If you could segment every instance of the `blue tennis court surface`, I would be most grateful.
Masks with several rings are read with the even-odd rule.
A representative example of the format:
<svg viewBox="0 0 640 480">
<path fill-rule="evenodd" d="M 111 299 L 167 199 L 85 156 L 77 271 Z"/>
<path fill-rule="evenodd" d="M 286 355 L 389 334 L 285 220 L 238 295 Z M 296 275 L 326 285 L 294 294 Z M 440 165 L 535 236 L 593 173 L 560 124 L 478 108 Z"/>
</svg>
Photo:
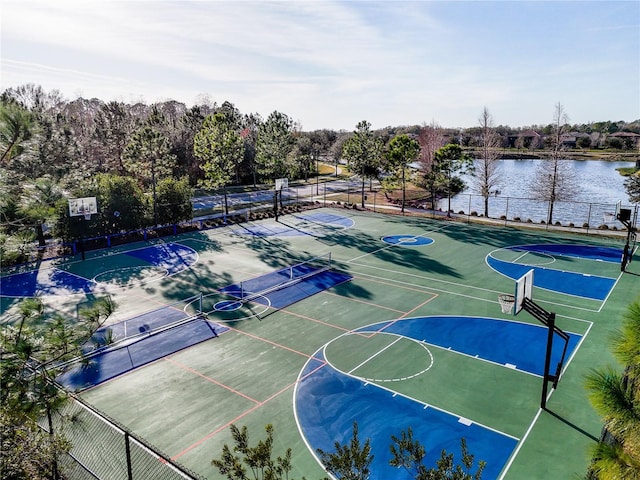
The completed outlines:
<svg viewBox="0 0 640 480">
<path fill-rule="evenodd" d="M 273 289 L 264 295 L 254 297 L 251 301 L 279 309 L 284 308 L 303 299 L 347 281 L 353 277 L 347 274 L 331 270 L 327 270 L 305 277 L 294 283 L 290 283 L 289 268 L 287 268 L 242 282 L 230 285 L 221 289 L 221 293 L 227 293 L 240 299 L 244 299 L 264 290 Z M 307 269 L 312 273 L 313 267 L 303 265 L 298 267 L 299 273 Z"/>
<path fill-rule="evenodd" d="M 150 331 L 148 334 L 130 338 L 130 342 L 124 342 L 103 348 L 95 354 L 78 363 L 72 368 L 57 377 L 56 381 L 69 391 L 80 391 L 94 386 L 139 367 L 199 343 L 216 337 L 229 328 L 212 323 L 202 318 L 197 318 L 181 325 L 156 332 Z"/>
<path fill-rule="evenodd" d="M 460 316 L 430 316 L 406 319 L 368 326 L 358 330 L 358 332 L 373 332 L 380 331 L 401 335 L 412 339 L 499 364 L 518 370 L 542 376 L 544 372 L 544 356 L 540 354 L 546 350 L 548 330 L 545 326 L 491 318 Z M 553 341 L 552 362 L 553 367 L 561 360 L 564 341 Z M 569 358 L 582 337 L 578 335 L 569 333 L 569 343 L 567 349 L 567 358 Z"/>
<path fill-rule="evenodd" d="M 342 373 L 326 363 L 323 353 L 319 350 L 303 369 L 295 394 L 295 411 L 301 431 L 313 452 L 318 448 L 333 452 L 335 442 L 348 443 L 351 435 L 353 422 L 357 420 L 360 438 L 370 438 L 374 457 L 371 467 L 371 480 L 409 480 L 413 478 L 407 470 L 390 467 L 389 439 L 410 427 L 415 438 L 428 447 L 424 463 L 429 466 L 439 460 L 441 450 L 445 449 L 459 458 L 461 436 L 465 438 L 469 450 L 475 457 L 476 461 L 483 460 L 487 462 L 482 478 L 497 478 L 516 446 L 518 440 L 512 437 L 398 394 Z"/>
</svg>

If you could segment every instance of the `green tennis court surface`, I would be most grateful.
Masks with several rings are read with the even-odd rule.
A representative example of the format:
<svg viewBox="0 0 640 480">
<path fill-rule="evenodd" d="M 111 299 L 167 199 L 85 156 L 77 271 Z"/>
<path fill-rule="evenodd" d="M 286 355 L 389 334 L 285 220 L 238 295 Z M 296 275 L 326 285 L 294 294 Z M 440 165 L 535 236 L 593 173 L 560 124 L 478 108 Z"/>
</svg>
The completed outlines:
<svg viewBox="0 0 640 480">
<path fill-rule="evenodd" d="M 587 450 L 600 436 L 601 423 L 587 401 L 582 379 L 589 369 L 612 362 L 606 341 L 640 286 L 640 265 L 633 261 L 624 275 L 615 261 L 622 240 L 473 225 L 411 217 L 388 216 L 342 209 L 319 209 L 310 214 L 286 215 L 279 223 L 269 220 L 170 237 L 157 244 L 144 243 L 88 255 L 86 260 L 52 266 L 82 280 L 98 282 L 120 304 L 114 322 L 138 317 L 154 310 L 180 304 L 181 312 L 206 311 L 208 322 L 221 327 L 215 335 L 118 375 L 80 393 L 83 399 L 188 468 L 206 478 L 222 479 L 210 463 L 230 440 L 229 424 L 247 425 L 254 441 L 262 438 L 265 424 L 274 424 L 277 455 L 292 447 L 295 478 L 319 479 L 325 475 L 313 452 L 317 448 L 330 449 L 334 441 L 347 442 L 355 419 L 363 437 L 371 437 L 375 458 L 371 479 L 405 478 L 400 471 L 388 468 L 390 436 L 410 426 L 435 460 L 443 447 L 459 457 L 459 437 L 466 437 L 470 452 L 488 463 L 483 478 L 528 479 L 570 478 L 584 474 L 589 462 Z M 556 315 L 557 325 L 570 336 L 570 347 L 558 390 L 550 390 L 546 411 L 540 410 L 545 329 L 524 311 L 516 317 L 502 313 L 497 295 L 514 292 L 514 282 L 523 269 L 536 268 L 533 300 Z M 264 278 L 311 259 L 331 254 L 331 271 L 345 280 L 294 294 L 295 301 L 273 304 L 265 292 L 266 301 L 238 301 L 243 295 L 232 294 L 248 279 Z M 64 308 L 95 294 L 93 290 L 46 298 Z M 92 454 L 103 464 L 106 448 L 101 444 Z M 50 285 L 55 275 L 39 273 Z"/>
</svg>

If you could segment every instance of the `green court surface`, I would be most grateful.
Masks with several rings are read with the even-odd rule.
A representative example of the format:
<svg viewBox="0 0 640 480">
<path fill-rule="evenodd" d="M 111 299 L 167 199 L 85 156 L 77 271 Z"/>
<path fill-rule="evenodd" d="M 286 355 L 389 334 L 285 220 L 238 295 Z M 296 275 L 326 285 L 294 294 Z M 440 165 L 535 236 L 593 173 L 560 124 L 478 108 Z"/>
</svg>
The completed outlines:
<svg viewBox="0 0 640 480">
<path fill-rule="evenodd" d="M 567 479 L 583 475 L 589 462 L 588 449 L 599 437 L 602 424 L 587 400 L 583 379 L 590 369 L 613 363 L 608 347 L 609 334 L 619 326 L 623 313 L 640 288 L 640 263 L 633 261 L 623 275 L 618 264 L 580 258 L 531 252 L 526 257 L 504 248 L 525 245 L 554 244 L 623 248 L 623 239 L 553 233 L 538 229 L 518 229 L 327 208 L 310 211 L 314 214 L 349 218 L 341 226 L 329 225 L 323 229 L 321 215 L 311 231 L 304 230 L 312 222 L 302 214 L 283 216 L 281 224 L 297 234 L 256 234 L 252 227 L 276 225 L 273 219 L 164 238 L 162 242 L 179 244 L 197 252 L 197 261 L 169 275 L 152 266 L 145 268 L 138 259 L 128 266 L 122 252 L 151 244 L 139 244 L 88 254 L 86 260 L 67 263 L 58 267 L 87 279 L 101 278 L 103 288 L 119 303 L 115 321 L 201 294 L 209 320 L 229 328 L 222 334 L 79 393 L 82 398 L 189 469 L 206 478 L 222 479 L 210 462 L 230 440 L 229 424 L 246 425 L 254 441 L 264 438 L 264 425 L 274 424 L 276 455 L 293 448 L 293 478 L 319 479 L 326 475 L 314 455 L 312 435 L 302 426 L 305 411 L 322 416 L 327 433 L 350 423 L 348 403 L 338 409 L 335 402 L 305 404 L 302 387 L 304 367 L 317 362 L 362 381 L 364 386 L 407 398 L 480 425 L 514 443 L 505 458 L 491 468 L 484 479 Z M 533 287 L 533 300 L 545 309 L 556 313 L 557 325 L 580 339 L 566 362 L 557 390 L 550 389 L 546 410 L 540 410 L 541 376 L 460 351 L 455 345 L 449 347 L 400 335 L 383 334 L 385 322 L 434 316 L 477 317 L 540 325 L 530 314 L 502 314 L 497 295 L 514 292 L 514 280 L 489 267 L 488 255 L 506 262 L 518 262 L 613 279 L 613 290 L 602 300 Z M 224 297 L 217 289 L 330 252 L 334 268 L 354 278 L 278 310 L 251 302 L 232 312 L 213 309 Z M 488 353 L 510 347 L 492 333 L 484 340 Z M 72 297 L 48 299 L 63 308 L 89 299 L 80 293 Z M 463 325 L 448 332 L 452 339 L 463 344 L 471 332 Z M 387 463 L 389 438 L 375 438 L 385 448 L 374 452 L 378 462 Z M 371 436 L 387 435 L 384 408 L 374 411 L 380 429 Z M 386 236 L 412 236 L 416 241 L 384 242 Z M 438 456 L 443 445 L 424 443 L 427 450 Z M 131 275 L 123 279 L 116 270 L 135 266 Z M 350 429 L 334 440 L 348 441 Z M 458 442 L 450 450 L 459 458 Z M 535 360 L 544 363 L 543 349 Z M 372 333 L 354 332 L 366 326 Z"/>
</svg>

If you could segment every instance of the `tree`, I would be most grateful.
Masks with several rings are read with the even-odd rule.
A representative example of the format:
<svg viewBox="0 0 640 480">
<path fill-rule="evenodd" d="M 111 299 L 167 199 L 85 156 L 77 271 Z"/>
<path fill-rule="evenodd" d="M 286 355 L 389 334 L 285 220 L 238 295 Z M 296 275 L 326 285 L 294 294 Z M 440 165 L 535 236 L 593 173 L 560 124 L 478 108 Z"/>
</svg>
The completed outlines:
<svg viewBox="0 0 640 480">
<path fill-rule="evenodd" d="M 551 132 L 548 138 L 548 147 L 550 151 L 550 158 L 541 162 L 530 187 L 535 198 L 546 201 L 549 205 L 547 219 L 547 224 L 552 224 L 554 206 L 557 201 L 570 200 L 575 193 L 576 187 L 570 163 L 562 158 L 564 147 L 562 136 L 568 129 L 568 117 L 562 104 L 558 102 L 555 107 L 554 122 L 551 126 Z"/>
<path fill-rule="evenodd" d="M 454 455 L 448 453 L 443 448 L 440 458 L 436 463 L 436 467 L 428 468 L 423 463 L 426 453 L 425 447 L 417 440 L 413 439 L 412 429 L 409 427 L 406 431 L 402 431 L 400 437 L 392 436 L 391 454 L 392 458 L 389 463 L 391 466 L 404 468 L 416 480 L 480 480 L 486 463 L 480 460 L 475 473 L 471 473 L 475 457 L 468 452 L 465 438 L 461 438 L 461 450 L 462 464 L 455 464 Z"/>
<path fill-rule="evenodd" d="M 361 195 L 361 207 L 365 208 L 365 182 L 366 178 L 371 178 L 378 175 L 383 149 L 383 141 L 375 136 L 371 129 L 371 124 L 366 121 L 361 121 L 356 125 L 356 129 L 351 136 L 344 142 L 342 155 L 347 161 L 351 170 L 360 176 L 362 184 Z"/>
<path fill-rule="evenodd" d="M 215 189 L 221 187 L 225 187 L 225 213 L 228 214 L 228 208 L 226 192 L 226 186 L 231 179 L 234 171 L 243 157 L 244 143 L 238 132 L 238 126 L 232 114 L 220 111 L 206 118 L 201 129 L 194 137 L 194 154 L 204 162 L 201 166 L 205 177 L 201 182 L 202 187 Z"/>
<path fill-rule="evenodd" d="M 349 444 L 342 445 L 336 441 L 335 444 L 335 453 L 326 452 L 321 449 L 317 450 L 321 462 L 329 473 L 337 476 L 342 480 L 367 480 L 370 475 L 370 466 L 374 457 L 371 453 L 370 439 L 367 439 L 362 447 L 358 436 L 358 423 L 354 421 L 353 425 L 352 436 Z"/>
<path fill-rule="evenodd" d="M 95 166 L 97 172 L 111 172 L 115 171 L 121 173 L 125 171 L 123 154 L 126 147 L 129 142 L 129 138 L 135 128 L 133 116 L 130 109 L 123 103 L 114 101 L 102 105 L 96 116 L 94 133 L 95 141 L 95 147 L 92 152 L 97 163 Z"/>
<path fill-rule="evenodd" d="M 401 178 L 402 190 L 402 203 L 401 210 L 403 213 L 405 208 L 406 188 L 406 172 L 409 164 L 416 160 L 420 152 L 420 146 L 418 142 L 404 133 L 395 137 L 390 141 L 387 153 L 387 165 L 390 171 Z"/>
<path fill-rule="evenodd" d="M 56 204 L 57 217 L 54 226 L 54 235 L 67 241 L 79 238 L 88 234 L 101 235 L 138 229 L 146 224 L 147 220 L 148 202 L 142 190 L 136 181 L 130 177 L 122 177 L 116 174 L 107 174 L 103 173 L 93 177 L 88 185 L 82 186 L 74 193 L 76 197 L 96 197 L 98 206 L 98 213 L 91 218 L 88 222 L 81 217 L 69 217 L 68 199 L 63 199 Z"/>
<path fill-rule="evenodd" d="M 55 216 L 56 208 L 56 204 L 62 197 L 62 193 L 58 187 L 56 182 L 50 178 L 45 177 L 29 183 L 24 186 L 20 201 L 20 206 L 19 210 L 26 218 L 26 219 L 34 224 L 37 238 L 40 246 L 46 245 L 43 227 L 44 223 Z"/>
<path fill-rule="evenodd" d="M 446 188 L 448 203 L 447 216 L 450 216 L 451 206 L 451 199 L 452 193 L 456 193 L 464 189 L 464 184 L 462 180 L 458 175 L 468 173 L 473 171 L 473 160 L 465 153 L 459 145 L 453 144 L 449 144 L 442 147 L 435 152 L 434 156 L 432 169 L 440 175 Z"/>
<path fill-rule="evenodd" d="M 232 424 L 230 428 L 235 444 L 233 449 L 224 444 L 221 458 L 212 460 L 211 464 L 217 468 L 220 474 L 225 475 L 228 480 L 274 480 L 289 479 L 288 475 L 292 468 L 291 459 L 291 449 L 287 449 L 284 456 L 272 460 L 273 450 L 273 426 L 269 424 L 265 426 L 267 438 L 258 442 L 256 446 L 250 446 L 248 431 L 246 425 L 240 429 Z"/>
<path fill-rule="evenodd" d="M 609 366 L 592 370 L 586 377 L 585 383 L 591 403 L 597 412 L 602 416 L 604 423 L 603 431 L 600 440 L 592 450 L 592 463 L 590 467 L 590 478 L 608 478 L 631 479 L 640 478 L 640 361 L 640 300 L 630 304 L 623 317 L 621 328 L 612 335 L 611 349 L 614 356 L 624 368 L 623 373 Z"/>
<path fill-rule="evenodd" d="M 35 127 L 33 114 L 19 105 L 13 102 L 9 103 L 1 102 L 0 107 L 0 165 L 5 167 L 14 159 L 23 153 L 27 149 Z"/>
<path fill-rule="evenodd" d="M 189 186 L 188 177 L 181 178 L 183 179 L 166 178 L 158 182 L 157 190 L 158 212 L 158 219 L 161 224 L 176 224 L 182 221 L 190 220 L 193 215 L 193 207 L 191 203 L 192 190 Z"/>
<path fill-rule="evenodd" d="M 115 310 L 116 306 L 109 296 L 95 301 L 91 309 L 79 311 L 82 321 L 73 325 L 56 313 L 48 319 L 42 304 L 37 298 L 24 300 L 19 306 L 20 318 L 18 326 L 8 325 L 0 329 L 0 407 L 0 424 L 2 443 L 0 451 L 0 469 L 4 478 L 11 479 L 33 478 L 38 479 L 57 478 L 58 457 L 69 450 L 70 446 L 63 437 L 53 433 L 52 412 L 61 407 L 66 400 L 64 393 L 54 385 L 54 380 L 61 371 L 59 365 L 81 354 L 81 347 Z M 42 419 L 48 420 L 49 434 L 44 435 L 36 423 Z"/>
<path fill-rule="evenodd" d="M 294 123 L 287 115 L 277 111 L 273 111 L 268 117 L 265 122 L 261 123 L 258 128 L 258 133 L 256 145 L 256 158 L 257 170 L 260 176 L 263 180 L 272 181 L 278 178 L 288 177 L 292 170 L 287 161 L 294 144 L 293 129 Z"/>
<path fill-rule="evenodd" d="M 624 186 L 630 202 L 635 203 L 640 203 L 640 175 L 632 175 L 625 179 Z"/>
<path fill-rule="evenodd" d="M 498 160 L 500 155 L 498 148 L 501 140 L 494 128 L 493 119 L 486 106 L 482 112 L 479 122 L 481 128 L 478 145 L 478 157 L 474 162 L 474 178 L 476 186 L 484 200 L 484 216 L 489 217 L 489 197 L 495 190 L 498 184 L 499 180 Z"/>
<path fill-rule="evenodd" d="M 170 176 L 176 166 L 177 162 L 175 155 L 171 152 L 168 140 L 159 132 L 151 126 L 145 126 L 135 132 L 123 152 L 123 164 L 127 171 L 140 181 L 143 188 L 151 187 L 153 198 L 153 213 L 154 225 L 158 225 L 157 204 L 157 194 L 156 189 L 157 181 Z"/>
</svg>

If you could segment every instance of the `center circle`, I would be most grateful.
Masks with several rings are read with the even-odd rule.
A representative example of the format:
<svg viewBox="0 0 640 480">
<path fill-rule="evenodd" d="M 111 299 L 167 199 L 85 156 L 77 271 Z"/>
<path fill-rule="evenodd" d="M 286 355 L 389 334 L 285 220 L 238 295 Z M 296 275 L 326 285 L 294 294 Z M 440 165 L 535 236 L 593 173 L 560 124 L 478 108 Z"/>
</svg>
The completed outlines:
<svg viewBox="0 0 640 480">
<path fill-rule="evenodd" d="M 385 332 L 351 332 L 336 338 L 325 346 L 325 358 L 336 369 L 349 375 L 360 378 L 365 381 L 378 383 L 397 382 L 412 379 L 427 372 L 433 365 L 434 361 L 432 353 L 428 349 L 427 345 L 412 338 Z"/>
<path fill-rule="evenodd" d="M 428 245 L 434 242 L 434 240 L 428 237 L 419 236 L 413 235 L 408 235 L 391 235 L 382 237 L 382 241 L 388 244 L 392 245 L 407 246 L 411 247 Z"/>
</svg>

